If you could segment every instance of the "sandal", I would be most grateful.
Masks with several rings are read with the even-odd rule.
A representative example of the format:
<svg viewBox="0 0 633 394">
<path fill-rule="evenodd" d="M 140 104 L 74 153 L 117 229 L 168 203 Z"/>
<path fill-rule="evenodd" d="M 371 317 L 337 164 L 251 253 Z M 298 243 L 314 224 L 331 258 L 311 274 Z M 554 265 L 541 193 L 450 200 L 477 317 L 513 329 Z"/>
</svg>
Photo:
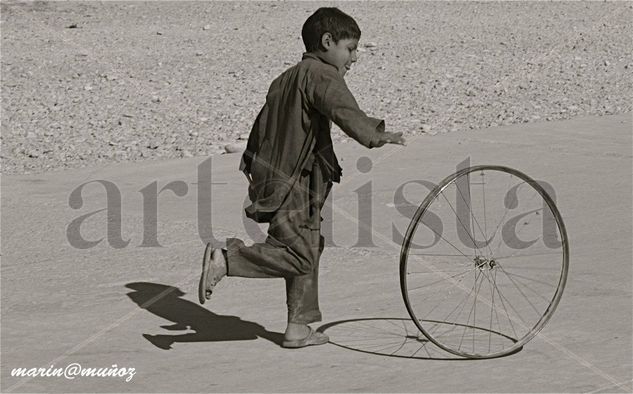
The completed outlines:
<svg viewBox="0 0 633 394">
<path fill-rule="evenodd" d="M 282 343 L 282 347 L 287 348 L 300 348 L 304 347 L 317 345 L 321 345 L 325 344 L 329 342 L 329 338 L 326 334 L 316 331 L 310 327 L 310 332 L 305 338 L 296 340 L 284 340 Z"/>
<path fill-rule="evenodd" d="M 214 249 L 209 242 L 206 246 L 203 257 L 203 263 L 201 276 L 198 289 L 198 295 L 200 304 L 204 304 L 206 300 L 210 299 L 214 287 L 226 274 L 226 270 L 222 270 L 223 258 L 221 249 Z"/>
</svg>

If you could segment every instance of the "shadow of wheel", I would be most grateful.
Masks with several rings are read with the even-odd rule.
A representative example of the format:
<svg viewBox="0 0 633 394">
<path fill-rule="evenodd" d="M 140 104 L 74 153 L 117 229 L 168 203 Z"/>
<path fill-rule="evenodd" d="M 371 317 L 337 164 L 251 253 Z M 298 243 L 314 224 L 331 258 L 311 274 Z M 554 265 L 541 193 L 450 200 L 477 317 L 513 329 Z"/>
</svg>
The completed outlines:
<svg viewBox="0 0 633 394">
<path fill-rule="evenodd" d="M 332 322 L 322 325 L 318 330 L 328 334 L 330 338 L 330 344 L 346 349 L 379 356 L 426 360 L 445 360 L 462 361 L 470 359 L 451 354 L 437 347 L 424 336 L 410 318 L 359 318 Z M 476 327 L 476 329 L 485 331 L 492 335 L 503 337 L 506 340 L 515 340 L 502 334 L 485 328 Z M 444 324 L 451 327 L 455 324 L 432 321 L 436 324 Z M 512 355 L 523 349 L 519 348 Z"/>
</svg>

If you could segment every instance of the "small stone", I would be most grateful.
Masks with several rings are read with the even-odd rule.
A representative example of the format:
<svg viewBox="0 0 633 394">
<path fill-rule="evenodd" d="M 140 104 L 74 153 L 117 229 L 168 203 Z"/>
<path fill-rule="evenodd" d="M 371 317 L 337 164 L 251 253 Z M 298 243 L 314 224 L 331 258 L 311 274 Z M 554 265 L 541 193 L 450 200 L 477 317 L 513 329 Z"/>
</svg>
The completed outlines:
<svg viewBox="0 0 633 394">
<path fill-rule="evenodd" d="M 208 25 L 205 25 L 202 29 L 206 31 L 206 30 L 210 30 L 211 29 L 211 25 L 210 24 L 206 24 Z"/>
<path fill-rule="evenodd" d="M 152 96 L 152 102 L 157 103 L 161 102 L 161 100 L 159 96 Z"/>
<path fill-rule="evenodd" d="M 238 153 L 243 151 L 246 149 L 246 145 L 245 141 L 240 143 L 235 143 L 229 144 L 224 147 L 226 153 Z"/>
<path fill-rule="evenodd" d="M 240 140 L 248 140 L 250 135 L 250 133 L 242 133 L 244 134 L 239 134 L 241 135 L 237 138 Z"/>
<path fill-rule="evenodd" d="M 67 26 L 66 27 L 66 28 L 73 29 L 78 28 L 78 24 L 76 23 L 72 23 L 74 24 L 71 24 Z"/>
<path fill-rule="evenodd" d="M 189 150 L 184 150 L 182 154 L 182 156 L 186 158 L 190 158 L 194 156 Z"/>
<path fill-rule="evenodd" d="M 28 149 L 23 153 L 25 153 L 27 157 L 32 158 L 37 158 L 39 157 L 39 153 L 34 149 Z"/>
<path fill-rule="evenodd" d="M 156 35 L 162 35 L 164 34 L 160 31 L 158 31 L 157 30 Z"/>
<path fill-rule="evenodd" d="M 431 129 L 430 125 L 426 124 L 422 124 L 420 127 L 420 130 L 424 133 L 429 133 Z"/>
<path fill-rule="evenodd" d="M 367 48 L 373 48 L 377 47 L 377 44 L 374 42 L 368 42 L 364 44 L 364 47 Z"/>
<path fill-rule="evenodd" d="M 200 56 L 204 55 L 204 53 L 200 51 L 196 51 L 195 54 L 196 56 Z"/>
<path fill-rule="evenodd" d="M 608 67 L 610 64 L 611 63 L 607 60 L 604 60 L 603 65 Z"/>
</svg>

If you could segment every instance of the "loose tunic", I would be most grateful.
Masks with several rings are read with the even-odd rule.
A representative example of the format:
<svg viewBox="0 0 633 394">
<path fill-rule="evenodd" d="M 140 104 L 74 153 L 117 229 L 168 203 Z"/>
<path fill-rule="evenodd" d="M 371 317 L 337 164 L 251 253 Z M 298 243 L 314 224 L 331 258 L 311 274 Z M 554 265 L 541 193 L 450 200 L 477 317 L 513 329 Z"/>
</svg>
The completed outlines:
<svg viewBox="0 0 633 394">
<path fill-rule="evenodd" d="M 266 102 L 257 117 L 250 134 L 246 150 L 243 155 L 240 167 L 249 180 L 249 196 L 252 204 L 246 208 L 246 215 L 257 222 L 269 222 L 296 183 L 302 169 L 310 169 L 314 160 L 319 160 L 323 165 L 326 178 L 332 182 L 339 182 L 342 171 L 333 149 L 331 135 L 331 121 L 335 123 L 348 135 L 368 148 L 376 147 L 379 133 L 384 132 L 384 120 L 368 117 L 360 108 L 336 67 L 325 62 L 313 53 L 305 53 L 301 62 L 287 70 L 272 82 L 266 98 Z"/>
</svg>

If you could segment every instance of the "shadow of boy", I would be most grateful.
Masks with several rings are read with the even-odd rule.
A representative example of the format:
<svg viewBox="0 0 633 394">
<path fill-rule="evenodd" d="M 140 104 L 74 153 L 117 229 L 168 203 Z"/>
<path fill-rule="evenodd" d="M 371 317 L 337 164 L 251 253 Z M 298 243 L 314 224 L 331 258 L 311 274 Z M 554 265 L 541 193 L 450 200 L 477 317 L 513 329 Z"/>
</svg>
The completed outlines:
<svg viewBox="0 0 633 394">
<path fill-rule="evenodd" d="M 130 299 L 142 308 L 173 323 L 172 325 L 164 325 L 160 327 L 170 331 L 186 331 L 191 330 L 195 332 L 175 335 L 169 335 L 161 334 L 157 335 L 143 334 L 146 339 L 159 348 L 167 350 L 176 342 L 232 341 L 239 340 L 253 340 L 262 337 L 280 346 L 283 339 L 282 334 L 268 331 L 262 326 L 256 323 L 243 320 L 235 316 L 220 315 L 213 313 L 198 305 L 182 298 L 185 293 L 175 287 L 160 284 L 144 282 L 135 282 L 126 284 L 127 288 L 135 290 L 127 294 Z"/>
</svg>

